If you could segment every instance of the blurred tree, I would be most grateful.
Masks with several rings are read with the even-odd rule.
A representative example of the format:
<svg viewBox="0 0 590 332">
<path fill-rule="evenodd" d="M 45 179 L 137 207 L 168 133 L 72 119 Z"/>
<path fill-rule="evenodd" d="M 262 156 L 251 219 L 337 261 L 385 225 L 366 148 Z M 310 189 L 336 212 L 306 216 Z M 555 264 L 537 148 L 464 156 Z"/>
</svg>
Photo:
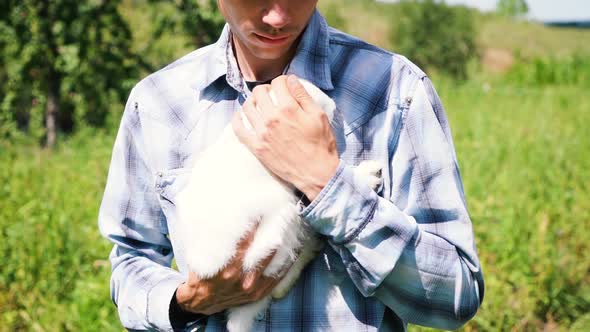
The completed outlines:
<svg viewBox="0 0 590 332">
<path fill-rule="evenodd" d="M 18 127 L 39 138 L 44 138 L 46 146 L 51 147 L 55 144 L 57 132 L 61 129 L 68 130 L 79 124 L 102 125 L 110 108 L 121 103 L 137 75 L 138 58 L 130 52 L 131 34 L 127 25 L 118 12 L 119 0 L 57 0 L 49 1 L 27 0 L 4 0 L 0 6 L 0 61 L 4 64 L 0 70 L 0 93 L 0 118 L 3 122 L 0 126 L 0 134 L 6 136 Z"/>
<path fill-rule="evenodd" d="M 436 2 L 432 0 L 420 0 L 416 1 L 400 1 L 399 16 L 393 19 L 398 23 L 393 26 L 393 43 L 396 47 L 396 51 L 404 55 L 421 67 L 439 70 L 459 79 L 467 79 L 468 60 L 479 55 L 475 40 L 476 34 L 472 11 L 464 7 L 451 7 L 442 2 Z"/>
<path fill-rule="evenodd" d="M 174 30 L 179 29 L 184 33 L 192 37 L 192 45 L 196 48 L 210 44 L 216 41 L 222 28 L 225 23 L 224 19 L 217 7 L 217 0 L 179 0 L 173 2 L 176 9 L 176 15 L 173 17 L 161 17 L 155 21 L 157 27 L 155 37 L 159 37 L 164 31 L 172 29 Z M 168 0 L 151 0 L 152 3 L 159 2 L 168 2 Z"/>
<path fill-rule="evenodd" d="M 50 1 L 28 0 L 5 0 L 0 3 L 0 64 L 0 123 L 0 139 L 16 135 L 22 132 L 39 139 L 43 138 L 46 146 L 54 146 L 58 131 L 71 131 L 80 126 L 88 125 L 101 127 L 115 121 L 129 92 L 141 73 L 151 72 L 173 59 L 163 57 L 161 47 L 170 43 L 148 43 L 146 47 L 133 51 L 133 35 L 130 27 L 120 12 L 122 0 L 54 0 Z M 153 20 L 141 26 L 134 25 L 132 29 L 149 30 L 148 40 L 185 40 L 188 48 L 196 48 L 213 42 L 217 37 L 224 23 L 223 17 L 219 14 L 215 0 L 180 0 L 176 1 L 154 0 L 134 0 L 133 3 L 149 9 Z"/>
<path fill-rule="evenodd" d="M 155 0 L 141 1 L 133 0 L 135 8 L 148 8 L 148 16 L 151 20 L 148 42 L 142 49 L 142 53 L 153 68 L 158 68 L 168 63 L 185 52 L 216 42 L 225 23 L 224 19 L 217 7 L 217 0 L 179 0 L 175 1 L 163 0 Z M 174 50 L 167 49 L 174 46 Z"/>
<path fill-rule="evenodd" d="M 497 5 L 497 12 L 500 14 L 505 16 L 516 17 L 522 16 L 528 13 L 528 6 L 525 0 L 498 0 Z"/>
</svg>

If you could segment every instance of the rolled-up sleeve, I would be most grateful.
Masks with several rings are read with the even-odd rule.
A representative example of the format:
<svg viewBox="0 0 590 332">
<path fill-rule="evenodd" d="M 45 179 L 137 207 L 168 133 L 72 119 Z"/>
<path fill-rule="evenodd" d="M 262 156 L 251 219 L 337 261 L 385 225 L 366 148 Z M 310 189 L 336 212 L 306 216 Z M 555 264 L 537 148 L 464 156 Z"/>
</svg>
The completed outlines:
<svg viewBox="0 0 590 332">
<path fill-rule="evenodd" d="M 418 81 L 411 96 L 411 105 L 405 110 L 397 144 L 392 145 L 389 163 L 391 173 L 389 197 L 381 197 L 370 188 L 363 177 L 355 173 L 353 166 L 341 161 L 337 172 L 312 203 L 301 211 L 301 216 L 319 233 L 327 237 L 331 245 L 340 255 L 348 273 L 359 290 L 366 296 L 376 296 L 406 322 L 445 329 L 456 329 L 475 315 L 483 298 L 484 287 L 483 276 L 477 255 L 471 221 L 467 211 L 464 194 L 449 127 L 440 100 L 428 78 L 424 77 Z"/>
<path fill-rule="evenodd" d="M 117 307 L 122 324 L 126 328 L 136 330 L 156 329 L 165 331 L 172 330 L 169 317 L 170 302 L 176 289 L 185 279 L 179 272 L 170 268 L 173 255 L 171 244 L 167 236 L 166 220 L 160 206 L 154 186 L 154 175 L 147 162 L 146 153 L 143 148 L 141 123 L 137 108 L 137 94 L 134 89 L 130 95 L 115 142 L 106 186 L 99 214 L 99 227 L 102 234 L 114 244 L 110 257 L 112 272 L 110 286 L 112 299 Z"/>
</svg>

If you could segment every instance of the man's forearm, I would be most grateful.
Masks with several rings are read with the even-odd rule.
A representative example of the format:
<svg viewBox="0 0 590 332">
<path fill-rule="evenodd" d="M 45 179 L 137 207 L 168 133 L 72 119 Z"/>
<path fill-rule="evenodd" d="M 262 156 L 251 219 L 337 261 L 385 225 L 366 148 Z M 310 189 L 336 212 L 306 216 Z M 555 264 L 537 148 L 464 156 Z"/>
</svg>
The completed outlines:
<svg viewBox="0 0 590 332">
<path fill-rule="evenodd" d="M 158 195 L 154 189 L 154 173 L 148 162 L 142 140 L 143 134 L 137 105 L 141 98 L 135 87 L 129 97 L 114 146 L 105 190 L 98 217 L 98 223 L 102 235 L 114 244 L 110 257 L 112 266 L 111 283 L 111 296 L 118 309 L 121 322 L 126 328 L 139 330 L 150 329 L 170 330 L 169 311 L 170 302 L 175 290 L 185 279 L 180 273 L 170 268 L 173 256 L 171 243 L 167 235 L 167 224 L 162 214 Z"/>
<path fill-rule="evenodd" d="M 391 273 L 387 276 L 376 290 L 375 295 L 379 299 L 406 322 L 440 329 L 451 330 L 459 328 L 475 315 L 483 299 L 484 283 L 481 269 L 475 269 L 460 253 L 457 248 L 442 238 L 427 232 L 421 232 L 415 243 L 411 243 L 409 247 L 402 253 Z M 432 248 L 438 248 L 438 254 L 434 254 Z"/>
<path fill-rule="evenodd" d="M 170 268 L 161 265 L 137 251 L 125 249 L 116 245 L 110 257 L 113 267 L 111 278 L 111 296 L 118 309 L 120 318 L 123 326 L 129 329 L 150 329 L 168 330 L 172 328 L 169 318 L 169 312 L 171 300 L 176 289 L 185 279 L 180 273 Z"/>
<path fill-rule="evenodd" d="M 450 131 L 438 97 L 427 78 L 423 78 L 416 83 L 409 108 L 387 110 L 405 113 L 391 119 L 402 119 L 403 124 L 385 123 L 382 130 L 387 133 L 388 155 L 378 157 L 387 157 L 388 164 L 384 166 L 384 189 L 380 196 L 374 192 L 361 176 L 355 176 L 354 167 L 342 161 L 335 176 L 331 179 L 315 200 L 301 212 L 302 217 L 319 233 L 327 237 L 331 245 L 340 255 L 349 275 L 359 290 L 366 296 L 375 295 L 406 321 L 443 328 L 457 327 L 474 315 L 483 297 L 483 278 L 476 250 L 472 226 L 467 210 Z"/>
<path fill-rule="evenodd" d="M 380 197 L 355 179 L 352 167 L 341 165 L 335 178 L 327 185 L 326 190 L 320 194 L 319 201 L 315 201 L 302 212 L 305 219 L 319 232 L 328 237 L 330 244 L 340 255 L 351 278 L 360 291 L 366 296 L 376 296 L 405 321 L 440 328 L 457 328 L 471 318 L 478 309 L 483 293 L 483 280 L 477 259 L 469 256 L 447 239 L 421 229 L 413 218 L 402 211 L 391 202 Z M 462 244 L 471 243 L 471 236 L 458 241 Z M 448 220 L 460 226 L 461 220 Z"/>
</svg>

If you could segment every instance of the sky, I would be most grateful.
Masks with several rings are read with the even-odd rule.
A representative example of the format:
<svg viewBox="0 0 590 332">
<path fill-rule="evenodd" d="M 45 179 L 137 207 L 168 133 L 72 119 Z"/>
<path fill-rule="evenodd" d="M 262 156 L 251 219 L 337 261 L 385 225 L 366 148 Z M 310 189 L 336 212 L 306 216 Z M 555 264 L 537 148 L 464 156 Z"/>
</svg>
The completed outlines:
<svg viewBox="0 0 590 332">
<path fill-rule="evenodd" d="M 529 11 L 527 17 L 533 20 L 540 21 L 551 21 L 590 20 L 590 0 L 527 0 Z M 444 0 L 449 4 L 461 4 L 478 8 L 484 11 L 490 11 L 496 9 L 497 0 Z M 397 0 L 380 0 L 383 2 L 394 2 Z"/>
</svg>

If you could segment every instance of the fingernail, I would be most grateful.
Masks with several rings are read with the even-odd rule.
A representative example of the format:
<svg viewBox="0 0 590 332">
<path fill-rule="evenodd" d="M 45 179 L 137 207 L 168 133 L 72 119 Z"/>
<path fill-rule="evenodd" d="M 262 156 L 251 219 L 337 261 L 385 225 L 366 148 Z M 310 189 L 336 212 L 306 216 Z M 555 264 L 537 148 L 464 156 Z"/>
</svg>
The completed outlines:
<svg viewBox="0 0 590 332">
<path fill-rule="evenodd" d="M 296 86 L 298 82 L 298 80 L 296 76 L 294 75 L 289 75 L 287 80 L 288 84 L 292 86 Z"/>
</svg>

